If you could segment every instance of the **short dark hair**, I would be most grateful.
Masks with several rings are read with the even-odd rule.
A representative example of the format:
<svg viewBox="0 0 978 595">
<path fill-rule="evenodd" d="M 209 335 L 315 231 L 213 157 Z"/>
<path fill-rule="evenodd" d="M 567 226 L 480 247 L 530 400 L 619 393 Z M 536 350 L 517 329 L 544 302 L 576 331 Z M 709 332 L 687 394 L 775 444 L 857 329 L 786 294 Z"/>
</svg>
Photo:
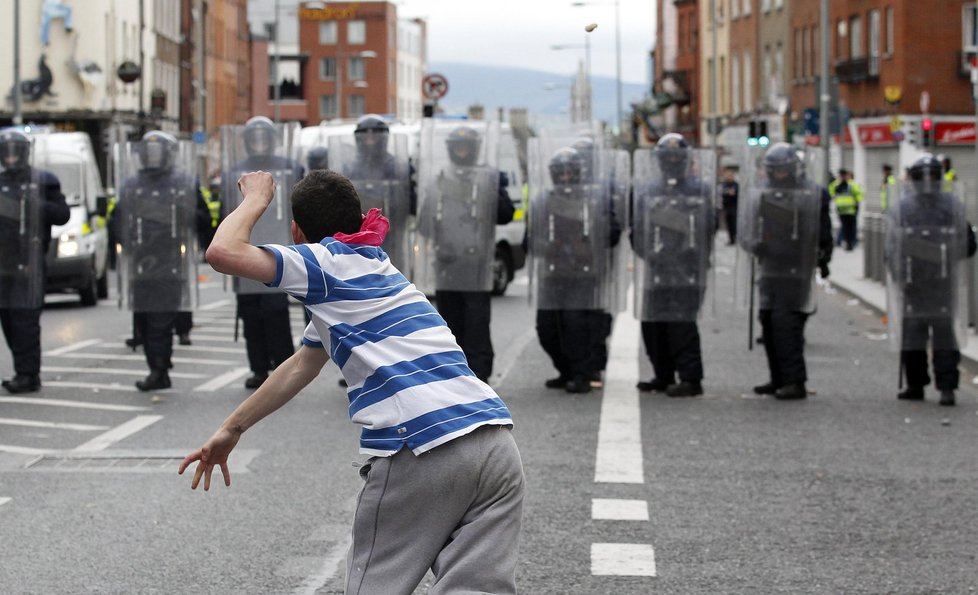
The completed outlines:
<svg viewBox="0 0 978 595">
<path fill-rule="evenodd" d="M 319 243 L 324 239 L 338 233 L 352 234 L 360 230 L 362 219 L 360 199 L 353 185 L 346 177 L 332 170 L 321 169 L 311 171 L 293 187 L 291 197 L 292 217 L 309 242 Z"/>
</svg>

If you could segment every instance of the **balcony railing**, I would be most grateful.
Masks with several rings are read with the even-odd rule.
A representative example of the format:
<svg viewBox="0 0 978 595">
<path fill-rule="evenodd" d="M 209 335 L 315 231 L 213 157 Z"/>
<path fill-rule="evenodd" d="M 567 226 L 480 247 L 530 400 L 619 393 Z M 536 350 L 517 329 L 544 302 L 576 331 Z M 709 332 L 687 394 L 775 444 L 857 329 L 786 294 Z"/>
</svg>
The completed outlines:
<svg viewBox="0 0 978 595">
<path fill-rule="evenodd" d="M 853 59 L 837 61 L 835 65 L 836 74 L 840 83 L 849 84 L 853 84 L 863 82 L 869 80 L 875 80 L 879 78 L 879 57 L 863 57 Z"/>
</svg>

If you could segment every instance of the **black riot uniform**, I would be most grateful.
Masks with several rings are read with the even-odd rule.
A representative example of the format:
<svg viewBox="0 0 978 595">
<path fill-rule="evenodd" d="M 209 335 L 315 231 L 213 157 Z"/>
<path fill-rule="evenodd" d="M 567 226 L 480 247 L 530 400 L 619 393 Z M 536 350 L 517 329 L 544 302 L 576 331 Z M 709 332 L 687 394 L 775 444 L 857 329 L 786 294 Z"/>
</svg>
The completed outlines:
<svg viewBox="0 0 978 595">
<path fill-rule="evenodd" d="M 6 203 L 18 200 L 21 189 L 36 178 L 41 202 L 40 241 L 36 248 L 41 253 L 34 255 L 42 269 L 35 274 L 40 275 L 42 293 L 44 276 L 43 263 L 51 238 L 51 226 L 64 224 L 70 219 L 70 210 L 62 193 L 58 178 L 50 172 L 41 170 L 35 172 L 30 163 L 31 142 L 26 135 L 16 130 L 8 130 L 0 133 L 0 201 Z M 10 393 L 36 392 L 40 387 L 41 351 L 40 347 L 41 335 L 40 323 L 41 307 L 31 308 L 0 308 L 0 321 L 8 346 L 12 352 L 15 375 L 12 379 L 3 381 L 2 386 Z M 0 253 L 6 257 L 21 253 L 16 239 L 17 234 L 12 231 L 23 224 L 15 214 L 13 219 L 5 215 L 0 218 Z M 9 209 L 5 206 L 0 213 L 17 213 L 18 209 Z"/>
<path fill-rule="evenodd" d="M 940 393 L 940 405 L 955 405 L 955 391 L 959 384 L 960 352 L 954 330 L 956 265 L 933 256 L 939 249 L 940 238 L 921 237 L 908 239 L 900 258 L 895 257 L 889 244 L 887 262 L 892 272 L 905 280 L 903 300 L 901 350 L 900 355 L 908 388 L 897 395 L 901 400 L 923 400 L 924 387 L 930 383 L 926 347 L 930 343 L 935 384 Z M 956 241 L 967 242 L 964 250 L 951 250 L 957 258 L 974 256 L 976 249 L 974 228 L 960 215 L 962 208 L 959 200 L 945 187 L 941 161 L 928 154 L 917 159 L 909 170 L 913 192 L 903 193 L 897 210 L 899 221 L 892 222 L 895 227 L 917 229 L 948 229 L 958 225 L 964 228 L 956 237 Z"/>
<path fill-rule="evenodd" d="M 679 231 L 667 225 L 657 226 L 658 236 L 657 241 L 644 237 L 646 230 L 643 225 L 633 225 L 631 239 L 633 247 L 648 269 L 648 275 L 663 279 L 663 284 L 641 288 L 646 309 L 657 314 L 654 320 L 641 320 L 641 330 L 644 344 L 652 364 L 655 376 L 652 380 L 637 383 L 638 390 L 663 392 L 674 397 L 696 396 L 702 394 L 703 367 L 700 337 L 696 320 L 702 303 L 705 285 L 675 283 L 674 279 L 701 278 L 705 247 L 701 242 L 690 249 L 689 230 Z M 702 202 L 695 204 L 691 198 L 705 200 L 710 190 L 699 177 L 689 174 L 690 148 L 682 135 L 671 133 L 663 136 L 657 144 L 654 153 L 659 165 L 661 177 L 651 180 L 648 190 L 636 192 L 633 221 L 642 221 L 651 206 L 638 198 L 665 200 L 675 196 L 674 216 L 701 221 L 701 225 L 711 225 L 711 219 L 703 217 L 704 209 Z M 701 237 L 712 237 L 712 226 Z M 654 244 L 658 247 L 657 254 L 650 253 Z"/>
<path fill-rule="evenodd" d="M 601 199 L 611 196 L 590 182 L 588 158 L 575 149 L 569 147 L 560 149 L 550 158 L 549 172 L 554 185 L 547 200 L 537 201 L 530 215 L 531 221 L 545 221 L 549 236 L 546 242 L 533 241 L 534 249 L 544 253 L 532 255 L 544 262 L 547 278 L 538 280 L 540 296 L 538 302 L 546 301 L 547 307 L 538 307 L 536 315 L 536 329 L 541 346 L 548 355 L 559 375 L 545 381 L 546 388 L 562 388 L 571 393 L 590 392 L 592 379 L 599 378 L 607 358 L 605 343 L 606 312 L 597 307 L 606 279 L 608 255 L 604 248 L 611 249 L 620 239 L 620 230 L 613 218 L 595 217 L 598 221 L 609 222 L 607 230 L 593 230 L 587 226 L 595 224 L 582 214 L 590 207 L 592 199 L 587 192 L 598 192 Z M 609 246 L 596 246 L 588 239 L 593 236 L 607 242 Z"/>
<path fill-rule="evenodd" d="M 435 298 L 437 309 L 456 338 L 466 357 L 470 367 L 478 378 L 486 382 L 491 374 L 494 358 L 490 327 L 491 317 L 491 291 L 461 291 L 436 289 Z M 455 166 L 470 167 L 476 164 L 479 151 L 480 137 L 473 128 L 461 126 L 451 132 L 446 140 L 450 160 Z M 499 181 L 495 224 L 506 224 L 512 221 L 515 211 L 507 192 L 508 179 L 504 173 L 498 172 Z M 465 204 L 461 201 L 445 201 L 447 207 Z M 445 221 L 453 221 L 453 215 L 446 212 Z M 448 242 L 444 242 L 446 249 L 451 249 Z"/>
<path fill-rule="evenodd" d="M 323 146 L 316 146 L 309 150 L 306 156 L 306 165 L 308 170 L 324 169 L 328 169 L 328 149 Z"/>
<path fill-rule="evenodd" d="M 147 391 L 169 388 L 171 384 L 168 371 L 172 366 L 172 344 L 174 330 L 181 335 L 188 334 L 193 321 L 190 312 L 180 312 L 185 281 L 184 258 L 181 252 L 181 237 L 173 237 L 171 207 L 176 206 L 171 192 L 193 189 L 195 206 L 193 223 L 198 231 L 210 225 L 210 212 L 196 181 L 190 173 L 175 168 L 174 160 L 177 150 L 177 140 L 169 134 L 159 131 L 149 131 L 136 145 L 140 166 L 139 172 L 121 182 L 118 192 L 119 201 L 113 213 L 113 226 L 131 225 L 137 216 L 140 221 L 141 244 L 123 246 L 135 265 L 130 289 L 133 312 L 134 338 L 141 339 L 150 373 L 146 378 L 135 383 L 138 390 Z M 116 228 L 116 238 L 128 238 L 131 234 L 129 230 Z"/>
<path fill-rule="evenodd" d="M 819 203 L 810 210 L 819 214 L 815 217 L 804 217 L 798 222 L 784 222 L 782 230 L 775 225 L 776 216 L 768 217 L 769 224 L 761 241 L 754 245 L 745 247 L 755 255 L 760 269 L 758 287 L 760 302 L 759 315 L 770 374 L 770 382 L 753 387 L 756 394 L 771 394 L 780 399 L 806 399 L 807 371 L 804 356 L 804 327 L 811 312 L 811 289 L 815 265 L 819 268 L 822 278 L 827 277 L 833 246 L 830 215 L 831 198 L 826 190 L 805 178 L 801 161 L 792 146 L 786 143 L 776 143 L 767 150 L 763 159 L 767 180 L 764 191 L 775 194 L 780 190 L 791 191 L 805 191 Z M 778 276 L 776 271 L 784 258 L 801 265 L 805 272 L 794 277 Z M 807 254 L 798 254 L 812 249 L 809 245 L 800 244 L 793 239 L 813 236 L 817 236 L 817 249 L 810 259 Z M 798 233 L 792 233 L 790 226 L 797 224 L 802 230 Z"/>
<path fill-rule="evenodd" d="M 290 321 L 288 295 L 281 293 L 243 294 L 239 293 L 237 297 L 237 315 L 242 320 L 249 365 L 253 375 L 245 381 L 245 388 L 257 388 L 267 379 L 268 373 L 291 356 L 295 349 Z M 248 120 L 243 133 L 245 150 L 248 157 L 235 165 L 226 175 L 234 182 L 243 174 L 254 171 L 292 170 L 292 179 L 297 181 L 303 177 L 305 171 L 300 164 L 289 158 L 274 155 L 276 127 L 267 117 L 257 116 Z"/>
</svg>

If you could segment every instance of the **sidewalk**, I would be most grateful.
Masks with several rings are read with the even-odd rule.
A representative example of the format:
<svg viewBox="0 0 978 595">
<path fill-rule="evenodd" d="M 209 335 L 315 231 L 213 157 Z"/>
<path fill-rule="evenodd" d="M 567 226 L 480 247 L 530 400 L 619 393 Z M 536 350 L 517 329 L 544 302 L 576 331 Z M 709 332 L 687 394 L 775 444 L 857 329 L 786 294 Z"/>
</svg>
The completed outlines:
<svg viewBox="0 0 978 595">
<path fill-rule="evenodd" d="M 830 269 L 829 281 L 837 288 L 859 299 L 882 314 L 886 314 L 886 290 L 884 285 L 863 277 L 863 257 L 862 243 L 849 252 L 840 247 L 835 248 L 829 265 Z M 971 364 L 978 365 L 978 339 L 973 330 L 969 328 L 967 336 L 967 344 L 961 348 L 961 356 Z"/>
</svg>

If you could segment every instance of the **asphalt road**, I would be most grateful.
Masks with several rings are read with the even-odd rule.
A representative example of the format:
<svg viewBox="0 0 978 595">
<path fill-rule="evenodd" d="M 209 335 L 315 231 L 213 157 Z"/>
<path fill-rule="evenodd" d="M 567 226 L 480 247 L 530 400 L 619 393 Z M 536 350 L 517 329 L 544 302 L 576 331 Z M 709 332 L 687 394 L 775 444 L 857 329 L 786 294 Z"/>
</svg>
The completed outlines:
<svg viewBox="0 0 978 595">
<path fill-rule="evenodd" d="M 528 484 L 518 578 L 523 593 L 968 593 L 978 586 L 978 459 L 978 406 L 970 372 L 963 373 L 957 408 L 938 408 L 933 390 L 922 404 L 895 400 L 897 368 L 876 313 L 827 285 L 819 288 L 819 310 L 807 326 L 810 399 L 784 403 L 750 394 L 750 387 L 767 380 L 762 348 L 746 351 L 747 315 L 733 304 L 733 251 L 721 246 L 716 269 L 716 313 L 701 322 L 706 376 L 704 397 L 683 400 L 638 393 L 631 387 L 650 372 L 637 343 L 637 325 L 627 312 L 618 319 L 606 389 L 579 396 L 543 388 L 542 381 L 555 373 L 537 343 L 523 276 L 493 306 L 493 338 L 498 357 L 492 383 L 513 411 Z M 107 301 L 94 308 L 80 308 L 71 297 L 52 296 L 44 315 L 43 392 L 26 397 L 0 396 L 0 593 L 341 593 L 350 518 L 359 486 L 355 429 L 349 421 L 337 371 L 331 367 L 289 405 L 247 433 L 233 456 L 232 487 L 212 486 L 210 493 L 189 490 L 189 478 L 175 475 L 179 458 L 200 444 L 248 393 L 241 385 L 247 373 L 243 342 L 233 343 L 233 300 L 213 274 L 205 284 L 190 347 L 176 347 L 173 389 L 153 394 L 138 393 L 132 383 L 147 373 L 142 355 L 124 347 L 130 316 Z M 9 351 L 1 350 L 0 375 L 11 374 Z M 297 307 L 292 318 L 297 337 L 303 318 Z"/>
</svg>

